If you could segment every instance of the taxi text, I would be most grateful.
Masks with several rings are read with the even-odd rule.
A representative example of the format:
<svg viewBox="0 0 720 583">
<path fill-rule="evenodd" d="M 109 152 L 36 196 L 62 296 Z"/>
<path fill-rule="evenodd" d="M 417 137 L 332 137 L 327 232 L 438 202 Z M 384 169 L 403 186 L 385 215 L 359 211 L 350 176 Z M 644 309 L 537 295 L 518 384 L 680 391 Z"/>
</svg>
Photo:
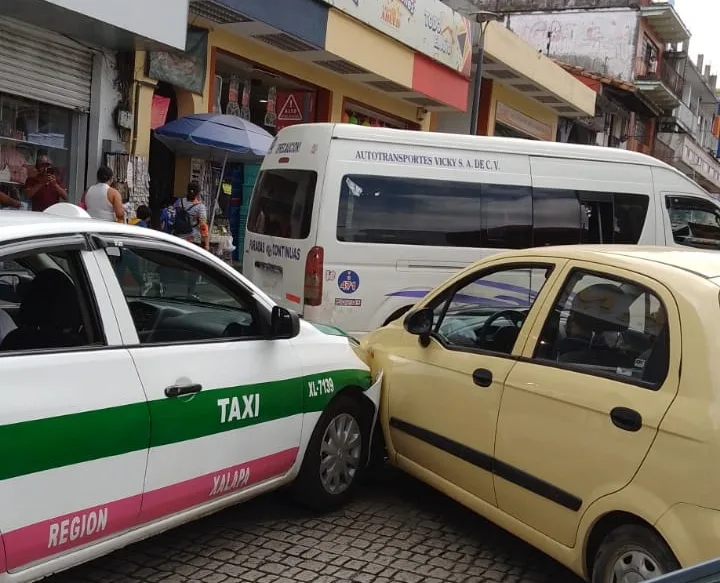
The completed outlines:
<svg viewBox="0 0 720 583">
<path fill-rule="evenodd" d="M 96 511 L 92 511 L 76 515 L 51 524 L 49 528 L 49 537 L 48 548 L 56 547 L 71 542 L 89 537 L 106 529 L 108 516 L 108 508 L 104 507 Z"/>
<path fill-rule="evenodd" d="M 223 473 L 213 476 L 213 486 L 208 496 L 211 497 L 227 493 L 245 486 L 249 483 L 250 475 L 250 467 L 244 467 L 237 470 Z"/>
<path fill-rule="evenodd" d="M 260 396 L 259 392 L 254 394 L 242 395 L 241 398 L 237 397 L 228 397 L 217 400 L 217 404 L 220 409 L 220 422 L 225 423 L 259 417 Z"/>
</svg>

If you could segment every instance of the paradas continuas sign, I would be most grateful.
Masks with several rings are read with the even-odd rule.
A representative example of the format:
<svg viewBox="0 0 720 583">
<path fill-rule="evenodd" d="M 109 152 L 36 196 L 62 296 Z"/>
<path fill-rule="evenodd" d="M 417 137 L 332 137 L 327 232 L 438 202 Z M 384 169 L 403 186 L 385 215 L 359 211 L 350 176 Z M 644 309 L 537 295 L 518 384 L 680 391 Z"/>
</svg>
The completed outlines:
<svg viewBox="0 0 720 583">
<path fill-rule="evenodd" d="M 472 169 L 486 171 L 499 171 L 499 161 L 495 159 L 485 159 L 468 157 L 448 156 L 434 156 L 419 154 L 366 150 L 357 150 L 355 158 L 357 160 L 395 163 L 443 168 Z"/>
</svg>

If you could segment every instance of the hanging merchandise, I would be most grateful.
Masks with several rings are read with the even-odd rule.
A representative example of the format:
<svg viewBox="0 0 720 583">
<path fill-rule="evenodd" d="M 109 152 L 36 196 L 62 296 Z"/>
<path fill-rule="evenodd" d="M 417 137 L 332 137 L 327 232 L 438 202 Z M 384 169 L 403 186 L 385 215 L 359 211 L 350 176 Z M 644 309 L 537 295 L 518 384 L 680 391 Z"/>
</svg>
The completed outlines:
<svg viewBox="0 0 720 583">
<path fill-rule="evenodd" d="M 238 103 L 239 91 L 239 80 L 236 75 L 232 75 L 230 81 L 228 89 L 228 103 L 226 107 L 226 114 L 241 117 L 241 110 Z"/>
<path fill-rule="evenodd" d="M 265 118 L 264 123 L 265 126 L 274 128 L 276 125 L 276 100 L 277 90 L 275 86 L 271 86 L 269 89 L 268 94 Z"/>
<path fill-rule="evenodd" d="M 351 113 L 349 117 L 349 123 L 354 124 L 358 124 L 358 119 L 355 115 L 354 113 Z"/>
<path fill-rule="evenodd" d="M 242 105 L 240 115 L 240 117 L 249 121 L 251 118 L 250 101 L 250 97 L 251 93 L 252 83 L 250 79 L 246 79 L 244 82 L 242 97 Z"/>
</svg>

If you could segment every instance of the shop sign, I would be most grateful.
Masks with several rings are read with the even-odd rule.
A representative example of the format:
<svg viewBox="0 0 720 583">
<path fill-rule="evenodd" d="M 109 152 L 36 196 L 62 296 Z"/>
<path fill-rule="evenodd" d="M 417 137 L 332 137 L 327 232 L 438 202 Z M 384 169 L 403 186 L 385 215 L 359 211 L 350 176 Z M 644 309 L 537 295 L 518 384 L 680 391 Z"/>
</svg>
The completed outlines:
<svg viewBox="0 0 720 583">
<path fill-rule="evenodd" d="M 165 125 L 171 99 L 167 97 L 163 97 L 158 95 L 153 95 L 151 115 L 151 131 Z"/>
<path fill-rule="evenodd" d="M 519 111 L 512 108 L 501 102 L 497 102 L 496 109 L 495 121 L 506 125 L 518 131 L 543 141 L 554 141 L 555 137 L 552 131 L 552 126 L 541 122 Z"/>
<path fill-rule="evenodd" d="M 186 48 L 184 52 L 176 51 L 149 51 L 149 57 L 148 76 L 159 81 L 163 81 L 197 94 L 203 94 L 207 65 L 208 30 L 192 27 L 188 27 L 187 34 Z"/>
<path fill-rule="evenodd" d="M 321 0 L 326 3 L 417 51 L 468 77 L 471 72 L 472 46 L 472 24 L 466 17 L 455 11 L 439 0 Z"/>
<path fill-rule="evenodd" d="M 315 93 L 306 91 L 287 92 L 277 91 L 277 97 L 278 111 L 276 123 L 276 128 L 279 130 L 287 126 L 314 121 L 314 101 Z"/>
</svg>

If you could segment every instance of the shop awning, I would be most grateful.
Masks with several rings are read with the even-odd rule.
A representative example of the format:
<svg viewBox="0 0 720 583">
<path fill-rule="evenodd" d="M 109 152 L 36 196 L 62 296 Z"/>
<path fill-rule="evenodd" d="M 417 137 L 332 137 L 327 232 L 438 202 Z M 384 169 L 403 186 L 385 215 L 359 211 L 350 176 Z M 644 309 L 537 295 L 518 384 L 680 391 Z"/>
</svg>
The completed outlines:
<svg viewBox="0 0 720 583">
<path fill-rule="evenodd" d="M 483 76 L 496 80 L 504 85 L 509 86 L 555 111 L 559 116 L 567 118 L 582 118 L 595 116 L 596 93 L 549 58 L 539 53 L 513 32 L 497 22 L 492 22 L 487 25 L 484 42 Z"/>
<path fill-rule="evenodd" d="M 312 1 L 282 0 L 269 11 L 269 2 L 257 0 L 190 0 L 190 17 L 205 19 L 215 28 L 268 45 L 291 55 L 295 59 L 314 64 L 347 80 L 383 92 L 421 108 L 433 111 L 457 111 L 466 109 L 469 79 L 379 32 L 368 27 L 326 4 Z"/>
<path fill-rule="evenodd" d="M 88 44 L 115 50 L 127 50 L 146 49 L 151 50 L 185 49 L 187 28 L 188 0 L 147 0 L 99 1 L 89 2 L 83 0 L 0 0 L 0 14 L 83 41 Z"/>
</svg>

